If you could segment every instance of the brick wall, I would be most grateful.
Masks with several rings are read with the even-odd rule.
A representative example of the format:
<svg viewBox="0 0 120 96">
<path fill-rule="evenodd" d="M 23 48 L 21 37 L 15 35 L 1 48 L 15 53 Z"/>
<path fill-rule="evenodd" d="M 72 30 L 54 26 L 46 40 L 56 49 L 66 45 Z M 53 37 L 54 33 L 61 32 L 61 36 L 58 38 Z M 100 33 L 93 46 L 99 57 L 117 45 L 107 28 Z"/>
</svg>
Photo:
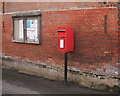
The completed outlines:
<svg viewBox="0 0 120 96">
<path fill-rule="evenodd" d="M 81 71 L 92 72 L 103 72 L 107 73 L 107 68 L 109 68 L 105 66 L 111 66 L 117 68 L 118 66 L 118 9 L 116 8 L 102 8 L 98 6 L 99 8 L 91 9 L 70 10 L 64 11 L 66 10 L 60 11 L 42 11 L 41 14 L 42 14 L 41 19 L 41 37 L 42 43 L 41 45 L 27 44 L 13 43 L 12 40 L 12 20 L 11 15 L 4 15 L 4 22 L 3 43 L 3 51 L 4 55 L 8 56 L 12 56 L 12 57 L 25 59 L 34 61 L 38 61 L 43 62 L 49 65 L 56 65 L 63 66 L 64 60 L 63 56 L 65 55 L 63 54 L 58 52 L 57 49 L 57 27 L 60 26 L 69 26 L 73 28 L 75 33 L 75 51 L 71 53 L 69 53 L 69 62 L 68 66 L 72 68 L 77 68 L 81 70 Z M 20 6 L 20 4 L 16 5 L 13 3 L 8 3 L 9 6 L 6 5 L 6 12 L 18 11 L 29 10 L 33 10 L 29 7 L 33 5 L 29 4 L 29 6 L 25 4 L 25 5 L 21 3 L 21 8 L 15 6 Z M 56 7 L 69 7 L 78 6 L 78 4 L 68 5 L 61 4 L 57 6 L 55 2 Z M 115 74 L 114 70 L 109 69 L 113 72 L 110 74 L 109 70 L 108 73 L 109 75 L 115 75 Z M 107 16 L 106 21 L 107 22 L 106 27 L 106 32 L 105 29 L 105 15 Z M 38 10 L 39 6 L 40 8 L 44 7 L 36 4 Z M 45 7 L 46 9 L 54 5 L 50 5 L 48 2 L 49 7 Z"/>
<path fill-rule="evenodd" d="M 3 3 L 1 1 L 0 3 L 0 14 L 2 11 L 2 7 Z"/>
<path fill-rule="evenodd" d="M 2 34 L 2 15 L 1 14 L 3 11 L 2 6 L 3 8 L 3 4 L 4 3 L 0 2 L 0 34 Z M 0 35 L 0 55 L 2 52 L 2 35 Z"/>
<path fill-rule="evenodd" d="M 63 8 L 76 7 L 82 7 L 80 8 L 90 7 L 103 6 L 100 4 L 99 6 L 97 3 L 93 3 L 83 2 L 85 3 L 76 2 L 72 3 L 74 2 L 69 3 L 71 2 L 48 2 L 50 3 L 42 2 L 28 2 L 30 3 L 26 2 L 20 2 L 22 3 L 18 2 L 14 3 L 10 2 L 9 3 L 5 2 L 5 12 L 9 12 L 22 11 L 33 10 L 37 10 L 41 9 L 39 10 L 48 9 L 57 9 L 55 8 L 59 9 Z"/>
<path fill-rule="evenodd" d="M 118 13 L 119 11 L 118 16 L 118 20 L 119 18 L 118 25 L 119 23 L 118 27 L 119 25 L 118 34 L 119 32 L 118 38 L 119 42 L 118 42 L 119 54 L 118 59 L 120 63 L 120 3 L 118 3 Z"/>
<path fill-rule="evenodd" d="M 48 2 L 50 3 L 44 2 L 28 2 L 30 3 L 26 2 L 13 2 L 15 3 L 11 2 L 5 2 L 5 10 L 4 8 L 5 12 L 9 12 L 22 11 L 33 10 L 37 10 L 41 9 L 39 10 L 50 9 L 59 9 L 63 8 L 61 9 L 67 8 L 74 7 L 83 8 L 96 7 L 100 8 L 98 7 L 112 7 L 116 6 L 117 3 L 109 2 L 110 3 L 98 2 L 99 3 L 93 2 Z"/>
</svg>

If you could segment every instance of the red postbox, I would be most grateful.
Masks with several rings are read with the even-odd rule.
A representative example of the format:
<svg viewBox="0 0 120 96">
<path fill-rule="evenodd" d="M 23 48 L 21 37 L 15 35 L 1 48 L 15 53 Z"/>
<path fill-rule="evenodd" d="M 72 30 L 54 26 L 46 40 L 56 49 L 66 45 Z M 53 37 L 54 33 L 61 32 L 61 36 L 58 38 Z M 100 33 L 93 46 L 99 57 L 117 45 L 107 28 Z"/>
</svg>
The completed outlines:
<svg viewBox="0 0 120 96">
<path fill-rule="evenodd" d="M 65 53 L 69 52 L 74 51 L 74 33 L 72 28 L 70 27 L 61 26 L 59 27 L 58 28 L 58 48 L 59 52 L 64 53 Z"/>
</svg>

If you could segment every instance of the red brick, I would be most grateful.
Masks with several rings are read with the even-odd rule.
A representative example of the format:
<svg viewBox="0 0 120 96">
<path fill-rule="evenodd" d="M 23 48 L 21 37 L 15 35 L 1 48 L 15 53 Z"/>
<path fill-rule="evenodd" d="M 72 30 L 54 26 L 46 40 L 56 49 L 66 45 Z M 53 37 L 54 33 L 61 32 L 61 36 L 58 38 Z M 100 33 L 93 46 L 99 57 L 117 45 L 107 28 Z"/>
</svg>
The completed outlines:
<svg viewBox="0 0 120 96">
<path fill-rule="evenodd" d="M 71 53 L 69 53 L 69 66 L 94 70 L 97 68 L 103 68 L 104 65 L 109 64 L 113 64 L 118 62 L 118 57 L 117 59 L 118 53 L 118 23 L 118 13 L 117 8 L 100 8 L 96 9 L 85 9 L 77 10 L 57 11 L 44 11 L 42 12 L 41 29 L 41 33 L 42 45 L 27 44 L 13 43 L 12 40 L 12 21 L 11 16 L 13 15 L 4 15 L 4 22 L 3 43 L 3 53 L 8 56 L 17 57 L 34 61 L 39 61 L 51 64 L 51 66 L 54 61 L 54 63 L 62 66 L 64 61 L 63 54 L 58 52 L 57 47 L 57 27 L 60 26 L 69 26 L 73 28 L 75 33 L 75 51 Z M 6 7 L 5 11 L 8 12 L 39 9 L 58 8 L 62 8 L 80 6 L 79 4 L 74 3 L 70 5 L 64 5 L 62 2 L 59 6 L 59 4 L 55 3 L 52 5 L 49 3 L 41 3 L 44 5 L 34 3 L 6 3 Z M 105 27 L 104 16 L 106 15 L 108 16 L 107 21 L 107 33 L 104 32 L 104 25 Z M 85 7 L 84 3 L 81 7 Z M 37 5 L 35 6 L 33 8 L 33 5 Z M 99 7 L 101 6 L 98 3 Z M 107 53 L 104 52 L 109 52 Z M 95 64 L 100 64 L 98 65 Z"/>
</svg>

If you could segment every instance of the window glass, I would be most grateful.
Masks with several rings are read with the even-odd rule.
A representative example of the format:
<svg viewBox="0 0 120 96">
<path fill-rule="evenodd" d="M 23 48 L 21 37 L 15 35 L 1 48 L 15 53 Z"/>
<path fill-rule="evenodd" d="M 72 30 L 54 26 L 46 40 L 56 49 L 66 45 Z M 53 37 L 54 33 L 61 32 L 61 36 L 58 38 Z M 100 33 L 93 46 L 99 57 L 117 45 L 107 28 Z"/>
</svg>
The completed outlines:
<svg viewBox="0 0 120 96">
<path fill-rule="evenodd" d="M 24 33 L 23 26 L 23 20 L 21 19 L 14 19 L 14 39 L 20 41 L 22 40 L 22 42 L 24 38 L 24 34 L 23 31 Z"/>
<path fill-rule="evenodd" d="M 39 41 L 38 38 L 38 22 L 37 18 L 28 18 L 26 21 L 27 37 L 27 42 L 38 42 Z"/>
</svg>

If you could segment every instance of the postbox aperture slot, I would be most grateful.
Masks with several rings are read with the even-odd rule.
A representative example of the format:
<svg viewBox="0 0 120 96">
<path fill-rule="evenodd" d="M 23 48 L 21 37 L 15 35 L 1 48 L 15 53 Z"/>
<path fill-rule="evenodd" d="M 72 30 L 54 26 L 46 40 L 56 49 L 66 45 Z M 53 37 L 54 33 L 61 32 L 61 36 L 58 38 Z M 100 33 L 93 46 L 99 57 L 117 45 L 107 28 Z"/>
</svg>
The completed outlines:
<svg viewBox="0 0 120 96">
<path fill-rule="evenodd" d="M 57 31 L 60 32 L 65 32 L 65 30 L 60 30 L 62 31 Z"/>
</svg>

